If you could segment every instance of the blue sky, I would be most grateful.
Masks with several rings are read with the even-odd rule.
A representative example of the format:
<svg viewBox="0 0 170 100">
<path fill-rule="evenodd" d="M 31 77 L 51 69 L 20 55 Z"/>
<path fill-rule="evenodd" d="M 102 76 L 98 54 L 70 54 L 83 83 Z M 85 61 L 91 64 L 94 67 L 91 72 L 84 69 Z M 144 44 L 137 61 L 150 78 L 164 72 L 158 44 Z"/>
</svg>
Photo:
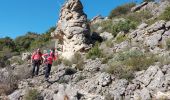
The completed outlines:
<svg viewBox="0 0 170 100">
<path fill-rule="evenodd" d="M 27 32 L 29 31 L 33 32 L 42 33 L 48 30 L 51 26 L 55 26 L 58 19 L 60 9 L 65 0 L 0 0 L 0 38 L 7 36 L 14 38 L 18 36 L 23 35 Z M 109 12 L 114 8 L 125 3 L 132 2 L 141 2 L 142 0 L 96 0 L 81 0 L 84 6 L 84 10 L 88 17 L 90 19 L 97 15 L 101 14 L 103 16 L 108 16 Z"/>
</svg>

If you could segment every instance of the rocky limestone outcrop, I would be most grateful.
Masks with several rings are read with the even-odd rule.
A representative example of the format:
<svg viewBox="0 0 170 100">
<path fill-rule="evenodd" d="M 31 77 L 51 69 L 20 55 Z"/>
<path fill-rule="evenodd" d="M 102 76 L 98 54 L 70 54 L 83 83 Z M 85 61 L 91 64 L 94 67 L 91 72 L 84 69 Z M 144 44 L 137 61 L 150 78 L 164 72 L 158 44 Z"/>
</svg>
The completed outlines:
<svg viewBox="0 0 170 100">
<path fill-rule="evenodd" d="M 150 51 L 154 53 L 162 52 L 162 50 L 165 51 L 166 47 L 165 47 L 167 39 L 170 38 L 169 31 L 170 30 L 169 25 L 169 21 L 167 22 L 163 20 L 160 20 L 149 26 L 147 24 L 143 23 L 142 24 L 138 26 L 139 27 L 128 35 L 128 36 L 131 40 L 131 44 L 134 45 L 136 45 L 140 43 L 142 45 L 148 48 L 149 50 Z M 162 48 L 159 47 L 163 46 L 162 47 Z"/>
<path fill-rule="evenodd" d="M 52 34 L 53 37 L 59 38 L 63 40 L 63 51 L 62 56 L 67 59 L 69 59 L 73 56 L 75 52 L 80 51 L 86 48 L 88 43 L 88 41 L 90 34 L 90 30 L 89 26 L 87 22 L 87 17 L 85 13 L 83 11 L 83 6 L 80 0 L 68 0 L 61 9 L 60 16 L 59 20 L 57 24 L 57 28 Z"/>
<path fill-rule="evenodd" d="M 148 11 L 153 15 L 155 16 L 153 17 L 159 16 L 166 8 L 167 7 L 169 6 L 170 2 L 170 1 L 166 0 L 158 2 L 144 2 L 138 5 L 137 5 L 130 10 L 134 12 L 137 11 Z"/>
</svg>

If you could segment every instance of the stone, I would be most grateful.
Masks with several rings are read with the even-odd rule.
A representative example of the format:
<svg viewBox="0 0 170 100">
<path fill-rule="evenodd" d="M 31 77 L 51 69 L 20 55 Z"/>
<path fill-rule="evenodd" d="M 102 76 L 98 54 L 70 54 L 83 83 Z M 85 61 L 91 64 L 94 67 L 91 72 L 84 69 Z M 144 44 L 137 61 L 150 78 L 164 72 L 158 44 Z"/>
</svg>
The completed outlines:
<svg viewBox="0 0 170 100">
<path fill-rule="evenodd" d="M 155 99 L 158 100 L 162 100 L 160 99 L 165 100 L 169 100 L 170 98 L 170 92 L 164 92 L 158 91 L 154 96 Z"/>
<path fill-rule="evenodd" d="M 143 29 L 149 26 L 147 25 L 149 24 L 143 23 L 136 28 L 141 29 Z"/>
<path fill-rule="evenodd" d="M 111 83 L 112 79 L 111 81 L 111 75 L 107 73 L 102 73 L 99 77 L 98 79 L 99 85 L 104 86 L 102 87 L 107 86 Z"/>
<path fill-rule="evenodd" d="M 152 90 L 153 90 L 157 89 L 162 88 L 162 84 L 164 83 L 162 83 L 165 79 L 165 77 L 161 70 L 158 70 L 158 72 L 156 74 L 147 87 L 148 88 Z"/>
<path fill-rule="evenodd" d="M 14 92 L 8 96 L 9 100 L 20 100 L 22 91 L 20 90 L 18 90 Z"/>
<path fill-rule="evenodd" d="M 155 76 L 158 71 L 159 70 L 161 69 L 157 66 L 150 66 L 144 73 L 143 75 L 142 73 L 142 75 L 135 78 L 135 80 L 136 80 L 145 85 L 146 86 L 148 86 L 151 81 Z"/>
<path fill-rule="evenodd" d="M 27 52 L 26 53 L 22 53 L 22 60 L 30 60 L 31 58 L 31 53 Z"/>
<path fill-rule="evenodd" d="M 170 27 L 170 21 L 166 22 L 166 23 L 165 27 L 169 29 Z"/>
<path fill-rule="evenodd" d="M 164 29 L 165 25 L 166 24 L 164 20 L 159 20 L 161 21 L 158 21 L 153 24 L 147 28 L 147 31 L 150 33 L 152 33 L 162 29 Z"/>
<path fill-rule="evenodd" d="M 124 41 L 119 44 L 116 44 L 113 49 L 117 52 L 122 51 L 127 48 L 129 47 L 129 41 Z"/>
<path fill-rule="evenodd" d="M 160 40 L 162 39 L 162 35 L 163 31 L 161 31 L 162 33 L 160 35 L 160 31 L 158 34 L 157 32 L 154 34 L 150 36 L 145 38 L 145 42 L 146 46 L 153 48 L 159 45 Z"/>
<path fill-rule="evenodd" d="M 87 71 L 92 72 L 96 72 L 100 71 L 101 61 L 99 59 L 93 60 L 89 59 L 91 60 L 88 60 L 86 64 L 84 66 L 84 70 Z"/>
<path fill-rule="evenodd" d="M 154 90 L 158 89 L 162 87 L 162 84 L 165 79 L 164 75 L 161 70 L 157 65 L 153 66 L 150 66 L 143 74 L 139 76 L 134 79 L 135 81 L 139 81 L 142 86 L 145 87 L 150 88 L 148 89 Z"/>
<path fill-rule="evenodd" d="M 107 32 L 102 32 L 104 33 L 100 33 L 100 35 L 103 39 L 104 40 L 110 40 L 114 37 L 113 36 L 111 33 Z"/>
<path fill-rule="evenodd" d="M 54 91 L 47 89 L 43 90 L 43 92 L 41 94 L 43 98 L 43 100 L 53 100 Z M 56 100 L 57 100 L 57 99 L 56 98 Z"/>
<path fill-rule="evenodd" d="M 143 88 L 140 93 L 141 99 L 142 100 L 150 100 L 151 98 L 151 96 L 149 90 L 147 88 Z"/>
<path fill-rule="evenodd" d="M 63 42 L 63 52 L 61 56 L 66 59 L 71 60 L 73 57 L 75 52 L 80 51 L 85 48 L 87 48 L 90 40 L 90 29 L 88 24 L 87 23 L 87 16 L 83 11 L 83 6 L 80 0 L 68 0 L 63 6 L 61 9 L 59 21 L 58 21 L 56 30 L 50 34 L 54 37 L 62 40 Z"/>
<path fill-rule="evenodd" d="M 134 95 L 132 96 L 134 100 L 150 100 L 151 98 L 151 96 L 149 90 L 146 88 L 144 88 L 141 90 L 138 89 L 134 91 Z"/>
<path fill-rule="evenodd" d="M 91 19 L 90 23 L 93 24 L 99 23 L 103 21 L 105 19 L 100 15 L 99 15 L 95 16 L 95 17 Z"/>
<path fill-rule="evenodd" d="M 170 30 L 166 31 L 164 31 L 166 32 L 162 35 L 168 37 L 169 39 L 170 35 Z"/>
<path fill-rule="evenodd" d="M 109 92 L 112 97 L 114 97 L 114 100 L 121 100 L 122 99 L 124 94 L 125 94 L 125 91 L 128 85 L 128 81 L 124 79 L 122 79 L 115 82 L 116 83 L 111 84 L 111 88 L 110 88 Z"/>
</svg>

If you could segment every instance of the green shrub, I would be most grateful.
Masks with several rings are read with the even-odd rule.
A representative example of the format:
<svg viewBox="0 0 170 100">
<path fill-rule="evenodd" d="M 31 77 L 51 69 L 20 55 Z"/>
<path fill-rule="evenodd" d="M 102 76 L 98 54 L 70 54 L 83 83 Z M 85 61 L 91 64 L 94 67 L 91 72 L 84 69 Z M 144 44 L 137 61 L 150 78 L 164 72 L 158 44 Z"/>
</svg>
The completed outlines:
<svg viewBox="0 0 170 100">
<path fill-rule="evenodd" d="M 32 89 L 30 90 L 29 90 L 27 94 L 25 96 L 25 100 L 38 100 L 40 96 L 40 94 L 36 89 Z"/>
<path fill-rule="evenodd" d="M 63 58 L 62 63 L 67 66 L 72 66 L 73 62 L 72 64 L 72 61 L 65 59 L 64 60 Z"/>
<path fill-rule="evenodd" d="M 147 20 L 153 17 L 154 16 L 150 13 L 152 12 L 146 11 L 141 11 L 139 12 L 133 12 L 123 16 L 122 17 L 138 24 L 139 24 L 146 21 Z"/>
<path fill-rule="evenodd" d="M 114 44 L 112 40 L 113 39 L 105 41 L 106 46 L 108 47 L 112 47 Z"/>
<path fill-rule="evenodd" d="M 170 19 L 170 6 L 168 7 L 167 7 L 163 13 L 158 17 L 162 20 L 164 20 L 169 21 Z"/>
<path fill-rule="evenodd" d="M 106 72 L 111 73 L 115 75 L 120 78 L 125 78 L 129 80 L 133 78 L 134 77 L 133 74 L 135 71 L 139 71 L 147 69 L 148 67 L 158 60 L 153 54 L 148 54 L 150 53 L 144 54 L 143 52 L 136 50 L 132 50 L 134 51 L 130 51 L 120 52 L 114 55 L 114 57 L 110 63 L 108 63 L 108 68 L 106 68 Z"/>
<path fill-rule="evenodd" d="M 113 33 L 111 34 L 115 37 L 118 33 L 122 31 L 126 33 L 129 32 L 130 29 L 135 29 L 136 28 L 138 24 L 136 22 L 129 20 L 121 21 L 117 23 L 113 23 L 112 20 L 108 20 L 101 22 L 100 25 L 102 28 L 102 32 L 106 31 L 110 33 Z"/>
<path fill-rule="evenodd" d="M 94 47 L 92 49 L 91 47 L 91 51 L 90 49 L 86 56 L 87 59 L 91 59 L 89 58 L 93 59 L 102 57 L 102 51 L 103 50 L 99 49 L 99 43 L 96 43 Z"/>
<path fill-rule="evenodd" d="M 119 43 L 120 43 L 128 39 L 127 36 L 123 35 L 120 35 L 116 37 L 115 39 L 116 41 L 114 42 Z"/>
<path fill-rule="evenodd" d="M 170 63 L 170 59 L 169 55 L 164 55 L 159 57 L 158 56 L 158 60 L 161 64 L 162 65 L 169 65 Z"/>
<path fill-rule="evenodd" d="M 14 76 L 13 69 L 12 71 L 10 67 L 6 67 L 7 71 L 9 74 L 4 76 L 3 72 L 2 74 L 1 72 L 0 75 L 2 78 L 1 80 L 0 78 L 0 95 L 4 94 L 7 95 L 11 94 L 12 93 L 17 89 L 18 89 L 18 78 L 17 78 L 15 74 Z"/>
<path fill-rule="evenodd" d="M 166 41 L 166 46 L 167 50 L 170 50 L 170 39 L 169 37 Z"/>
<path fill-rule="evenodd" d="M 10 65 L 10 61 L 8 59 L 10 58 L 5 54 L 9 54 L 7 52 L 1 51 L 0 52 L 0 68 L 3 68 L 9 65 Z"/>
<path fill-rule="evenodd" d="M 112 35 L 115 36 L 120 32 L 122 31 L 123 32 L 128 33 L 130 29 L 135 29 L 137 27 L 137 23 L 134 22 L 129 20 L 125 20 L 127 21 L 121 21 L 113 26 L 112 29 Z"/>
<path fill-rule="evenodd" d="M 84 68 L 84 60 L 83 56 L 79 53 L 77 53 L 79 52 L 75 53 L 73 59 L 72 60 L 73 64 L 77 64 L 76 65 L 75 67 L 80 70 L 83 70 Z"/>
<path fill-rule="evenodd" d="M 136 5 L 135 3 L 127 3 L 129 4 L 125 4 L 121 6 L 119 6 L 111 11 L 109 15 L 109 19 L 110 18 L 118 17 L 118 16 L 126 14 L 130 12 L 132 7 Z"/>
</svg>

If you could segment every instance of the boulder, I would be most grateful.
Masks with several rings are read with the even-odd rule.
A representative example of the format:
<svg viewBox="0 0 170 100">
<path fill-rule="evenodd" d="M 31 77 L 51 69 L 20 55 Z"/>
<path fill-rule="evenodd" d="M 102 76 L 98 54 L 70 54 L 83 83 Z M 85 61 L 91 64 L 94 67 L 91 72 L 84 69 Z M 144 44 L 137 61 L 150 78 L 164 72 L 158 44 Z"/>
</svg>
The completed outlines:
<svg viewBox="0 0 170 100">
<path fill-rule="evenodd" d="M 147 37 L 146 36 L 145 42 L 146 46 L 153 48 L 159 45 L 159 43 L 162 38 L 162 34 L 155 33 L 154 35 Z"/>
<path fill-rule="evenodd" d="M 100 15 L 99 15 L 95 16 L 95 17 L 91 19 L 90 23 L 93 24 L 99 23 L 103 21 L 105 19 Z"/>
<path fill-rule="evenodd" d="M 154 65 L 156 66 L 151 66 L 141 75 L 135 78 L 133 81 L 137 81 L 141 83 L 139 84 L 143 87 L 146 87 L 152 90 L 156 90 L 157 89 L 162 88 L 163 81 L 165 80 L 165 77 L 163 73 L 159 67 L 157 66 L 159 65 Z"/>
<path fill-rule="evenodd" d="M 113 36 L 112 34 L 107 32 L 104 32 L 99 35 L 104 39 L 102 40 L 110 40 L 114 37 Z"/>
<path fill-rule="evenodd" d="M 165 24 L 166 24 L 164 20 L 159 20 L 161 21 L 158 21 L 153 24 L 147 28 L 147 31 L 150 33 L 152 33 L 165 28 Z"/>
<path fill-rule="evenodd" d="M 101 66 L 101 61 L 99 59 L 93 60 L 89 59 L 91 60 L 87 60 L 87 62 L 84 66 L 84 71 L 94 72 L 92 73 L 94 73 L 99 71 Z"/>
<path fill-rule="evenodd" d="M 20 100 L 22 95 L 22 91 L 20 90 L 18 90 L 14 92 L 8 96 L 9 100 Z"/>
<path fill-rule="evenodd" d="M 170 27 L 170 21 L 166 22 L 166 23 L 165 27 L 169 29 Z"/>
<path fill-rule="evenodd" d="M 123 99 L 125 95 L 125 91 L 128 85 L 128 81 L 124 79 L 123 79 L 116 81 L 116 82 L 111 84 L 111 88 L 110 88 L 109 92 L 112 98 L 113 96 L 114 100 L 122 100 Z"/>
<path fill-rule="evenodd" d="M 89 40 L 90 36 L 90 29 L 88 24 L 87 23 L 87 17 L 85 13 L 83 11 L 83 6 L 80 0 L 68 0 L 63 6 L 61 9 L 60 16 L 59 20 L 57 24 L 57 29 L 53 32 L 50 34 L 54 37 L 60 39 L 62 39 L 63 43 L 63 50 L 62 57 L 67 59 L 70 60 L 71 60 L 74 55 L 75 52 L 80 51 L 85 48 L 88 47 Z"/>
<path fill-rule="evenodd" d="M 144 23 L 143 23 L 136 28 L 140 29 L 144 29 L 149 26 L 147 25 L 149 24 Z"/>
<path fill-rule="evenodd" d="M 31 53 L 29 52 L 25 52 L 27 53 L 22 53 L 22 60 L 30 60 L 31 58 Z"/>
<path fill-rule="evenodd" d="M 133 99 L 136 100 L 150 100 L 151 98 L 151 96 L 149 90 L 146 88 L 141 89 L 143 90 L 135 90 L 134 92 Z"/>
<path fill-rule="evenodd" d="M 108 86 L 111 82 L 112 80 L 111 79 L 111 75 L 107 73 L 102 73 L 98 78 L 99 85 L 100 85 L 104 87 L 104 86 Z"/>
<path fill-rule="evenodd" d="M 164 92 L 158 91 L 154 96 L 155 99 L 158 100 L 169 100 L 170 98 L 170 92 Z"/>
</svg>

